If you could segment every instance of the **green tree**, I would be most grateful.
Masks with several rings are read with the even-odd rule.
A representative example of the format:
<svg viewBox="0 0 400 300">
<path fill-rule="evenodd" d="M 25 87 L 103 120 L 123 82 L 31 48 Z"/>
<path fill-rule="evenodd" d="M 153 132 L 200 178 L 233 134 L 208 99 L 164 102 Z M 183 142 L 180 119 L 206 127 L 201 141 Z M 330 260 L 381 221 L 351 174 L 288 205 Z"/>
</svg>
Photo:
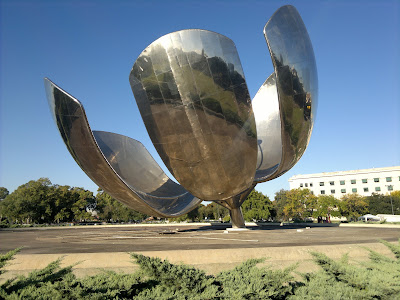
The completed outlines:
<svg viewBox="0 0 400 300">
<path fill-rule="evenodd" d="M 366 201 L 368 204 L 369 209 L 369 213 L 376 215 L 377 214 L 391 214 L 392 212 L 391 204 L 391 200 L 389 197 L 382 194 L 376 193 L 372 193 L 371 196 L 366 196 Z"/>
<path fill-rule="evenodd" d="M 211 219 L 218 220 L 222 220 L 227 216 L 229 216 L 229 210 L 226 208 L 214 202 L 212 202 L 208 204 L 204 206 L 204 205 L 199 206 L 198 212 L 199 214 L 199 218 L 204 219 L 210 220 Z"/>
<path fill-rule="evenodd" d="M 198 213 L 198 217 L 199 221 L 201 221 L 205 219 L 205 208 L 206 206 L 202 204 L 200 204 L 197 208 Z"/>
<path fill-rule="evenodd" d="M 400 214 L 400 191 L 395 191 L 388 195 L 379 194 L 374 192 L 371 196 L 366 197 L 366 202 L 368 203 L 369 209 L 369 213 L 376 215 L 377 214 L 392 214 L 392 205 L 394 214 Z"/>
<path fill-rule="evenodd" d="M 4 187 L 0 187 L 0 200 L 4 200 L 9 193 L 9 191 Z"/>
<path fill-rule="evenodd" d="M 54 200 L 54 188 L 48 178 L 41 178 L 37 181 L 32 180 L 27 183 L 20 186 L 13 192 L 6 197 L 1 203 L 1 211 L 2 215 L 7 217 L 11 222 L 22 223 L 48 223 L 52 222 L 55 213 Z"/>
<path fill-rule="evenodd" d="M 95 202 L 95 198 L 93 194 L 93 192 L 83 189 L 83 188 L 76 187 L 72 189 L 72 191 L 78 198 L 74 203 L 72 206 L 73 218 L 77 221 L 83 221 L 92 220 L 93 218 L 91 213 L 87 211 L 87 209 L 89 205 L 93 205 Z"/>
<path fill-rule="evenodd" d="M 148 217 L 147 215 L 138 212 L 134 210 L 129 208 L 112 197 L 106 192 L 99 188 L 97 192 L 96 199 L 96 209 L 99 219 L 109 222 L 126 222 L 136 220 L 142 220 Z"/>
<path fill-rule="evenodd" d="M 188 222 L 202 221 L 204 218 L 205 206 L 202 204 L 201 204 L 186 214 L 182 215 L 178 217 L 173 218 L 169 218 L 170 221 L 175 222 L 179 222 L 190 221 Z"/>
<path fill-rule="evenodd" d="M 341 215 L 338 208 L 339 204 L 339 202 L 334 196 L 330 195 L 319 195 L 317 198 L 316 210 L 312 213 L 314 218 L 323 217 L 327 217 L 329 221 L 332 215 L 333 216 L 337 217 Z"/>
<path fill-rule="evenodd" d="M 287 203 L 284 208 L 284 212 L 286 219 L 300 220 L 304 220 L 307 218 L 312 216 L 317 204 L 317 197 L 308 189 L 303 189 L 299 188 L 297 189 L 293 189 L 287 192 L 286 195 L 287 199 Z"/>
<path fill-rule="evenodd" d="M 368 212 L 368 204 L 365 197 L 363 197 L 357 194 L 346 194 L 348 195 L 344 195 L 341 199 L 341 201 L 339 204 L 339 210 L 342 216 L 345 216 L 347 219 L 352 220 L 357 220 L 357 218 L 364 214 Z"/>
<path fill-rule="evenodd" d="M 187 214 L 188 219 L 192 222 L 196 221 L 200 221 L 199 206 L 198 206 L 192 210 L 188 213 Z"/>
<path fill-rule="evenodd" d="M 275 193 L 274 201 L 273 203 L 275 211 L 276 217 L 279 220 L 283 221 L 287 221 L 286 216 L 284 212 L 284 207 L 287 205 L 288 201 L 287 197 L 286 195 L 288 191 L 283 189 L 279 190 L 281 191 Z"/>
<path fill-rule="evenodd" d="M 199 214 L 202 219 L 206 219 L 209 220 L 214 218 L 213 211 L 213 206 L 209 206 L 211 203 L 207 205 L 202 205 L 202 203 L 199 207 Z"/>
<path fill-rule="evenodd" d="M 275 211 L 272 203 L 268 197 L 257 191 L 253 190 L 249 195 L 242 205 L 242 210 L 244 217 L 245 221 L 251 221 L 255 220 L 256 221 L 267 220 L 271 218 L 275 215 Z"/>
<path fill-rule="evenodd" d="M 394 214 L 400 215 L 400 190 L 398 190 L 390 193 L 391 200 L 393 204 L 393 208 Z"/>
<path fill-rule="evenodd" d="M 69 186 L 58 186 L 56 185 L 54 190 L 55 194 L 54 198 L 55 200 L 55 209 L 54 222 L 65 222 L 73 220 L 74 214 L 72 208 L 75 202 L 79 200 L 79 193 L 74 189 Z"/>
</svg>

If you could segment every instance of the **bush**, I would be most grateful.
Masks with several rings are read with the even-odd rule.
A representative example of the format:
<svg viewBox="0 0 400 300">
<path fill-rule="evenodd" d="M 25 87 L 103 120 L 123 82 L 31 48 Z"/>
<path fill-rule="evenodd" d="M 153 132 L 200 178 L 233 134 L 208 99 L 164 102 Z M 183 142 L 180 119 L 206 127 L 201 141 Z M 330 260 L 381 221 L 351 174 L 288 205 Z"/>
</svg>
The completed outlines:
<svg viewBox="0 0 400 300">
<path fill-rule="evenodd" d="M 21 276 L 7 281 L 0 286 L 0 299 L 120 299 L 306 299 L 400 299 L 400 239 L 397 245 L 382 241 L 395 255 L 395 260 L 370 250 L 370 261 L 356 265 L 349 264 L 346 255 L 340 261 L 335 261 L 320 253 L 312 253 L 314 260 L 321 268 L 319 272 L 302 274 L 302 280 L 296 282 L 292 274 L 296 266 L 289 267 L 283 270 L 272 270 L 267 267 L 256 267 L 264 259 L 250 259 L 232 270 L 219 273 L 215 276 L 205 274 L 205 272 L 186 265 L 175 265 L 157 258 L 152 258 L 137 254 L 131 254 L 141 269 L 133 274 L 121 274 L 113 272 L 104 272 L 98 275 L 81 278 L 76 278 L 72 271 L 73 265 L 65 268 L 60 267 L 60 259 L 51 263 L 44 269 L 32 272 L 27 276 Z M 0 274 L 4 273 L 3 268 L 20 249 L 16 249 L 0 256 Z"/>
<path fill-rule="evenodd" d="M 321 253 L 313 252 L 314 260 L 323 270 L 313 274 L 303 274 L 304 281 L 303 286 L 299 287 L 290 299 L 400 299 L 400 239 L 397 245 L 382 241 L 395 255 L 396 259 L 391 259 L 376 252 L 370 250 L 369 261 L 358 266 L 349 264 L 346 255 L 339 261 L 334 261 Z"/>
</svg>

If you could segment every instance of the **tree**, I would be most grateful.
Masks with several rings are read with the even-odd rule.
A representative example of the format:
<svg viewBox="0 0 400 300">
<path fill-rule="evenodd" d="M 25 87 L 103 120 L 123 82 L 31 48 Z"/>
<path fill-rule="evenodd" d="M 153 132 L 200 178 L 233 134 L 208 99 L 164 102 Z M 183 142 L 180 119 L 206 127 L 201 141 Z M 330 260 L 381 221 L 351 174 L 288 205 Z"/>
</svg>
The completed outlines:
<svg viewBox="0 0 400 300">
<path fill-rule="evenodd" d="M 196 220 L 200 221 L 199 206 L 198 206 L 192 210 L 191 211 L 187 213 L 187 219 L 188 219 L 192 222 L 196 221 Z"/>
<path fill-rule="evenodd" d="M 53 220 L 54 208 L 54 188 L 48 178 L 41 178 L 37 181 L 32 180 L 27 183 L 20 186 L 12 193 L 7 196 L 1 203 L 2 208 L 1 209 L 2 215 L 7 217 L 11 222 L 24 223 L 48 223 Z"/>
<path fill-rule="evenodd" d="M 376 214 L 392 214 L 392 205 L 394 214 L 400 214 L 400 191 L 395 191 L 390 194 L 391 195 L 386 195 L 375 193 L 374 193 L 370 196 L 366 197 L 366 200 L 368 204 L 370 213 L 375 215 Z"/>
<path fill-rule="evenodd" d="M 304 220 L 307 218 L 312 216 L 317 203 L 317 197 L 308 189 L 303 189 L 299 188 L 297 189 L 293 189 L 287 192 L 286 195 L 287 199 L 287 203 L 284 208 L 284 212 L 286 219 L 290 218 L 294 220 Z"/>
<path fill-rule="evenodd" d="M 9 191 L 4 187 L 0 187 L 0 200 L 4 200 L 9 193 Z"/>
<path fill-rule="evenodd" d="M 390 193 L 391 200 L 393 204 L 393 208 L 394 214 L 400 215 L 400 190 L 398 190 Z"/>
<path fill-rule="evenodd" d="M 210 215 L 208 214 L 208 210 L 207 205 L 200 204 L 199 208 L 198 212 L 199 210 L 199 217 L 201 220 L 210 219 L 212 218 L 212 214 Z"/>
<path fill-rule="evenodd" d="M 319 195 L 317 198 L 317 202 L 316 209 L 313 214 L 314 219 L 315 218 L 322 217 L 326 217 L 330 222 L 330 217 L 333 216 L 337 217 L 341 215 L 338 209 L 339 203 L 337 199 L 334 196 L 330 195 Z"/>
<path fill-rule="evenodd" d="M 134 210 L 129 208 L 112 197 L 103 190 L 99 188 L 97 192 L 96 199 L 96 209 L 99 219 L 107 221 L 116 222 L 126 222 L 134 220 L 142 220 L 148 217 L 147 215 L 138 212 Z"/>
<path fill-rule="evenodd" d="M 69 186 L 57 186 L 56 184 L 54 192 L 55 191 L 56 195 L 54 196 L 55 200 L 55 210 L 54 221 L 58 223 L 61 222 L 72 221 L 74 216 L 72 209 L 75 202 L 79 200 L 79 193 L 74 189 Z"/>
<path fill-rule="evenodd" d="M 368 212 L 368 204 L 365 198 L 357 194 L 346 194 L 348 195 L 344 195 L 341 199 L 341 201 L 339 204 L 339 210 L 342 216 L 345 216 L 347 219 L 352 220 L 357 220 L 357 218 L 364 214 Z"/>
<path fill-rule="evenodd" d="M 225 216 L 229 216 L 229 210 L 226 208 L 214 202 L 212 202 L 207 205 L 199 208 L 199 214 L 203 214 L 204 218 L 217 220 L 223 220 Z"/>
<path fill-rule="evenodd" d="M 5 218 L 11 223 L 46 223 L 76 221 L 84 221 L 93 219 L 92 213 L 88 209 L 88 207 L 96 208 L 96 199 L 92 192 L 79 187 L 53 185 L 48 178 L 41 178 L 38 180 L 33 180 L 19 187 L 2 201 L 0 201 L 0 220 Z M 98 209 L 104 219 L 118 221 L 125 221 L 142 219 L 146 216 L 124 206 L 123 205 L 101 190 L 99 190 L 98 197 L 99 207 Z"/>
<path fill-rule="evenodd" d="M 372 193 L 371 196 L 366 197 L 366 202 L 368 203 L 369 209 L 369 213 L 374 214 L 372 215 L 381 214 L 391 214 L 392 212 L 391 201 L 390 197 L 377 193 Z"/>
<path fill-rule="evenodd" d="M 286 195 L 288 191 L 283 189 L 279 190 L 281 191 L 275 193 L 275 196 L 273 204 L 274 206 L 275 212 L 277 219 L 283 221 L 287 220 L 284 212 L 284 208 L 287 204 L 288 200 Z"/>
<path fill-rule="evenodd" d="M 73 218 L 77 221 L 83 221 L 92 220 L 93 218 L 91 213 L 87 211 L 87 207 L 90 205 L 95 203 L 95 199 L 93 195 L 93 192 L 83 189 L 83 188 L 76 187 L 72 189 L 73 193 L 78 196 L 78 198 L 74 203 L 72 206 Z"/>
<path fill-rule="evenodd" d="M 244 217 L 245 221 L 258 221 L 267 220 L 275 216 L 275 211 L 272 203 L 268 197 L 257 191 L 253 190 L 249 195 L 242 205 L 242 210 Z"/>
</svg>

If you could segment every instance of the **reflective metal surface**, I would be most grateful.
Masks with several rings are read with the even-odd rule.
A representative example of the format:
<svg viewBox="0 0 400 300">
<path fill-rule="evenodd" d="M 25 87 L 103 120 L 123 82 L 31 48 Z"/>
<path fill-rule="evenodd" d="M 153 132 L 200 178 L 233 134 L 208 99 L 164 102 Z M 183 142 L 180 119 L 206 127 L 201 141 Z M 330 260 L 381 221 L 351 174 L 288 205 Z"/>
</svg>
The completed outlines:
<svg viewBox="0 0 400 300">
<path fill-rule="evenodd" d="M 276 83 L 275 72 L 273 74 L 269 76 L 257 93 L 252 102 L 257 128 L 258 150 L 258 155 L 256 173 L 254 181 L 257 182 L 262 182 L 268 180 L 277 170 L 282 158 L 281 125 L 279 109 L 278 95 L 276 87 Z"/>
<path fill-rule="evenodd" d="M 279 106 L 281 122 L 282 146 L 282 158 L 278 168 L 274 174 L 266 180 L 270 180 L 279 176 L 286 172 L 294 166 L 303 154 L 308 144 L 313 126 L 317 106 L 318 88 L 318 84 L 316 64 L 312 45 L 308 34 L 304 24 L 297 10 L 291 5 L 281 7 L 277 10 L 264 27 L 264 33 L 270 52 L 275 71 L 277 92 L 278 92 Z"/>
<path fill-rule="evenodd" d="M 45 83 L 47 95 L 53 116 L 68 150 L 79 165 L 92 180 L 115 198 L 134 209 L 151 215 L 168 217 L 181 215 L 193 209 L 203 200 L 214 201 L 230 209 L 233 227 L 245 227 L 240 207 L 257 183 L 273 179 L 288 171 L 300 159 L 308 144 L 313 126 L 317 104 L 318 83 L 315 59 L 310 39 L 300 15 L 293 6 L 283 6 L 277 10 L 264 27 L 264 32 L 274 67 L 274 73 L 267 79 L 251 101 L 235 44 L 225 36 L 210 31 L 193 29 L 178 31 L 159 38 L 143 51 L 134 64 L 129 77 L 132 90 L 147 130 L 156 149 L 169 170 L 182 186 L 171 181 L 160 168 L 140 142 L 111 132 L 91 131 L 81 103 L 45 78 Z"/>
<path fill-rule="evenodd" d="M 232 225 L 233 228 L 243 228 L 245 227 L 245 223 L 243 215 L 241 208 L 242 203 L 246 200 L 249 195 L 256 185 L 256 183 L 254 183 L 243 192 L 232 197 L 228 199 L 222 200 L 215 200 L 213 201 L 224 207 L 228 209 L 229 209 L 230 214 L 230 218 Z"/>
<path fill-rule="evenodd" d="M 197 206 L 201 201 L 189 193 L 183 188 L 168 178 L 141 143 L 128 137 L 113 133 L 98 131 L 92 132 L 88 123 L 84 109 L 80 102 L 47 79 L 45 79 L 45 84 L 47 96 L 53 117 L 59 129 L 61 135 L 71 155 L 82 169 L 95 183 L 112 196 L 129 207 L 146 214 L 163 217 L 171 217 L 180 215 L 188 212 Z"/>
<path fill-rule="evenodd" d="M 252 184 L 257 160 L 257 149 L 256 128 L 249 95 L 243 72 L 235 45 L 229 38 L 216 33 L 203 30 L 183 30 L 162 36 L 145 49 L 135 62 L 130 75 L 130 83 L 142 117 L 154 145 L 167 167 L 181 185 L 194 195 L 204 200 L 220 200 L 227 199 L 244 191 Z"/>
</svg>

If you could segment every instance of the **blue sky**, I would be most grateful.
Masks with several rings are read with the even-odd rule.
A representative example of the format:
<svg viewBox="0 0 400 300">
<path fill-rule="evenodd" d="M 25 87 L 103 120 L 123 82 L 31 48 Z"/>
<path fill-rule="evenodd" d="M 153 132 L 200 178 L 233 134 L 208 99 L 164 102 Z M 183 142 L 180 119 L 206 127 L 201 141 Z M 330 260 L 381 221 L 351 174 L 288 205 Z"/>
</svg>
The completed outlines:
<svg viewBox="0 0 400 300">
<path fill-rule="evenodd" d="M 15 1 L 0 0 L 0 185 L 11 191 L 30 180 L 46 176 L 55 184 L 83 187 L 96 192 L 97 187 L 76 164 L 66 149 L 50 114 L 42 78 L 48 77 L 83 103 L 92 129 L 110 131 L 129 136 L 142 142 L 156 159 L 163 166 L 145 130 L 129 84 L 128 76 L 134 62 L 143 49 L 160 36 L 180 29 L 197 28 L 215 31 L 231 38 L 236 44 L 252 98 L 262 83 L 274 71 L 262 31 L 265 24 L 276 9 L 285 4 L 292 4 L 297 8 L 308 30 L 315 52 L 319 78 L 319 99 L 317 117 L 309 146 L 299 163 L 286 174 L 270 182 L 260 184 L 255 188 L 272 198 L 277 190 L 289 188 L 288 180 L 292 175 L 400 165 L 400 0 L 367 1 L 180 1 Z"/>
</svg>

